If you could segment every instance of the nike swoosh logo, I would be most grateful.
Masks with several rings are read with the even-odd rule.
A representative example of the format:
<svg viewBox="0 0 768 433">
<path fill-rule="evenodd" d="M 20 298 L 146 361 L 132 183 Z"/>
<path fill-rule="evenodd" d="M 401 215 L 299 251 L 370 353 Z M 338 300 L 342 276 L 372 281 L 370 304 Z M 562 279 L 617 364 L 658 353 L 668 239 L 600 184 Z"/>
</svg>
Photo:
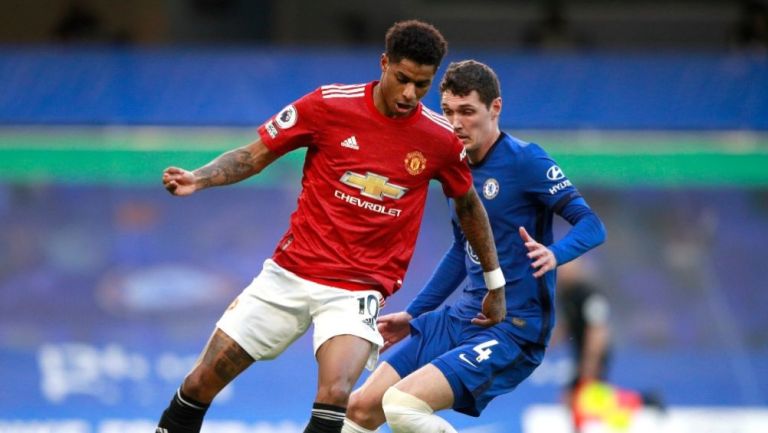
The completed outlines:
<svg viewBox="0 0 768 433">
<path fill-rule="evenodd" d="M 468 359 L 464 353 L 462 353 L 459 355 L 459 359 L 465 362 L 473 367 L 477 368 L 477 366 Z"/>
</svg>

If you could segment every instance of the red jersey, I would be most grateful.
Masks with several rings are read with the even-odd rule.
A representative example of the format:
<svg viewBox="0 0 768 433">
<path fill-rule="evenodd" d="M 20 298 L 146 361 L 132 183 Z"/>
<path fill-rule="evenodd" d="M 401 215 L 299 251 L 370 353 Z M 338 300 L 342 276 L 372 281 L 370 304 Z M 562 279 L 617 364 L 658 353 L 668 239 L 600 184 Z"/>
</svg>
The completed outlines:
<svg viewBox="0 0 768 433">
<path fill-rule="evenodd" d="M 389 118 L 378 112 L 373 101 L 373 89 L 377 82 L 367 84 L 323 86 L 286 107 L 260 127 L 258 131 L 264 144 L 273 152 L 283 154 L 299 147 L 307 147 L 298 206 L 291 217 L 290 226 L 275 250 L 273 260 L 283 267 L 308 280 L 352 290 L 377 290 L 387 297 L 400 288 L 415 247 L 430 179 L 439 180 L 447 197 L 465 195 L 473 184 L 462 143 L 454 136 L 451 126 L 443 117 L 420 104 L 410 115 L 403 118 Z"/>
</svg>

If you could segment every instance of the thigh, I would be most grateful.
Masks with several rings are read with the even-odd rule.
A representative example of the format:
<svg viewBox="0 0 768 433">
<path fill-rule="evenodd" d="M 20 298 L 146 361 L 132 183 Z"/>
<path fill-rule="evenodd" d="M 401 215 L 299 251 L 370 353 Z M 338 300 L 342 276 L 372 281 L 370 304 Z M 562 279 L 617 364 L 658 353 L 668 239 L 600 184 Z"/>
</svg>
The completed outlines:
<svg viewBox="0 0 768 433">
<path fill-rule="evenodd" d="M 397 383 L 395 387 L 424 401 L 435 411 L 446 409 L 451 407 L 454 402 L 454 394 L 450 383 L 441 370 L 432 364 L 426 364 Z"/>
<path fill-rule="evenodd" d="M 365 366 L 370 370 L 374 370 L 378 357 L 379 349 L 383 344 L 383 339 L 378 331 L 376 324 L 381 296 L 378 291 L 351 291 L 318 284 L 311 282 L 310 289 L 311 302 L 310 313 L 315 326 L 313 340 L 313 344 L 316 357 L 320 348 L 332 339 L 341 336 L 353 336 L 367 343 L 368 353 Z"/>
<path fill-rule="evenodd" d="M 275 358 L 307 330 L 311 320 L 309 313 L 309 299 L 306 295 L 305 287 L 308 282 L 283 269 L 270 260 L 266 260 L 261 273 L 243 291 L 228 308 L 217 323 L 217 327 L 239 344 L 254 360 Z"/>
<path fill-rule="evenodd" d="M 388 388 L 401 380 L 401 376 L 397 372 L 388 362 L 382 361 L 365 381 L 354 393 L 356 398 L 364 402 L 362 405 L 366 407 L 372 406 L 381 407 L 381 398 Z"/>
<path fill-rule="evenodd" d="M 389 363 L 399 376 L 404 378 L 430 362 L 437 357 L 452 349 L 456 343 L 456 336 L 460 330 L 458 322 L 449 316 L 449 309 L 441 309 L 423 315 L 411 321 L 411 336 L 391 349 L 389 354 L 385 361 Z"/>
<path fill-rule="evenodd" d="M 340 335 L 326 341 L 318 350 L 316 354 L 318 365 L 318 397 L 317 401 L 345 406 L 348 396 L 359 377 L 370 355 L 372 343 L 359 337 L 351 335 Z"/>
<path fill-rule="evenodd" d="M 457 347 L 439 356 L 432 362 L 444 375 L 450 384 L 454 395 L 453 409 L 474 416 L 479 416 L 482 411 L 493 398 L 512 391 L 535 370 L 543 357 L 544 350 L 543 346 L 533 345 L 516 339 L 511 335 L 503 331 L 500 325 L 490 328 L 481 330 L 460 343 Z"/>
</svg>

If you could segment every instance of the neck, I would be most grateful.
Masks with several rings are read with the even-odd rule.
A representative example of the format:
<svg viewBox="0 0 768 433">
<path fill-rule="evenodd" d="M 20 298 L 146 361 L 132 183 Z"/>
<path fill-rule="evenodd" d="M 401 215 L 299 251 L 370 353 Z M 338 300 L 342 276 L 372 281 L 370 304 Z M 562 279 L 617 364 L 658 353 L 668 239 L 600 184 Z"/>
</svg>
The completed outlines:
<svg viewBox="0 0 768 433">
<path fill-rule="evenodd" d="M 497 127 L 493 134 L 489 138 L 489 139 L 476 149 L 467 151 L 467 156 L 471 164 L 477 164 L 481 162 L 485 157 L 492 146 L 497 141 L 501 134 L 500 130 Z"/>
<path fill-rule="evenodd" d="M 379 82 L 374 85 L 372 92 L 374 105 L 379 112 L 384 116 L 391 117 L 391 115 L 387 112 L 386 105 L 383 99 L 381 92 L 381 83 Z"/>
</svg>

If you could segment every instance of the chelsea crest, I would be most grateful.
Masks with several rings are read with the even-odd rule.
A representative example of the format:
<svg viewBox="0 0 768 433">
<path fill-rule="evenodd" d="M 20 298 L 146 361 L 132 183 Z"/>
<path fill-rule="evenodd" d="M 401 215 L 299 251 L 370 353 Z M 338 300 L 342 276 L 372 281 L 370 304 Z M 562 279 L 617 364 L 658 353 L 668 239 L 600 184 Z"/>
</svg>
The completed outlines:
<svg viewBox="0 0 768 433">
<path fill-rule="evenodd" d="M 489 178 L 484 182 L 482 190 L 484 197 L 489 200 L 494 199 L 498 195 L 499 191 L 499 184 L 497 180 L 493 178 Z"/>
</svg>

